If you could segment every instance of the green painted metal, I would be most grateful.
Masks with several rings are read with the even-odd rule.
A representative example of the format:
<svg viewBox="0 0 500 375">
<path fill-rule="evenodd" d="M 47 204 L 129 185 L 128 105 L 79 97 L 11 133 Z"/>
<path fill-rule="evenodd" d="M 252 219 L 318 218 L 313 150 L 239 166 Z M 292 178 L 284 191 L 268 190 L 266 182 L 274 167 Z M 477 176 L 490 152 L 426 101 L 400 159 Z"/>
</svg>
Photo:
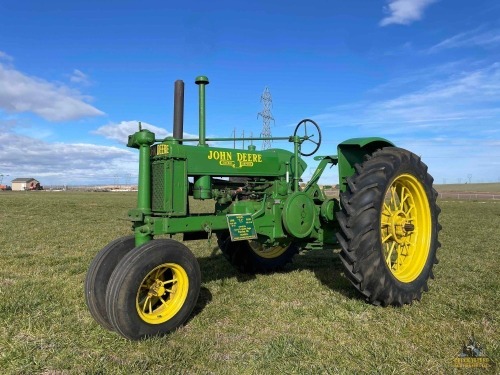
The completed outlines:
<svg viewBox="0 0 500 375">
<path fill-rule="evenodd" d="M 198 76 L 194 82 L 199 86 L 199 138 L 200 136 L 199 145 L 206 145 L 205 136 L 205 128 L 206 130 L 205 122 L 206 118 L 205 101 L 205 86 L 209 84 L 209 79 L 205 76 Z"/>
<path fill-rule="evenodd" d="M 363 162 L 366 155 L 370 155 L 375 151 L 384 147 L 391 147 L 395 145 L 384 138 L 376 137 L 368 137 L 364 138 L 354 138 L 346 140 L 338 145 L 339 184 L 339 188 L 341 192 L 345 191 L 347 183 L 347 178 L 353 175 L 355 171 L 355 165 Z"/>
<path fill-rule="evenodd" d="M 319 156 L 314 159 L 320 163 L 307 184 L 301 188 L 300 182 L 307 165 L 300 155 L 300 146 L 308 138 L 299 136 L 264 138 L 243 137 L 239 138 L 206 138 L 205 87 L 209 82 L 206 76 L 198 76 L 195 81 L 199 88 L 199 138 L 187 139 L 156 139 L 154 133 L 139 127 L 139 131 L 129 136 L 127 146 L 139 149 L 139 187 L 137 207 L 129 211 L 129 218 L 133 225 L 137 247 L 160 235 L 191 234 L 191 238 L 207 238 L 214 232 L 229 230 L 228 218 L 241 217 L 253 224 L 241 227 L 257 235 L 255 240 L 267 246 L 276 246 L 291 238 L 305 249 L 322 248 L 336 243 L 338 199 L 327 197 L 317 184 L 326 167 L 338 164 L 341 190 L 345 190 L 345 179 L 354 173 L 354 165 L 362 161 L 364 156 L 381 147 L 393 145 L 383 138 L 360 138 L 347 140 L 338 145 L 338 155 Z M 231 144 L 236 140 L 286 140 L 293 144 L 293 152 L 280 149 L 271 149 L 260 151 L 252 144 L 246 150 L 207 145 L 207 141 L 227 142 Z M 195 199 L 214 200 L 214 213 L 190 214 L 188 196 Z M 240 178 L 236 182 L 230 178 Z"/>
<path fill-rule="evenodd" d="M 137 208 L 133 212 L 129 213 L 134 223 L 135 233 L 135 243 L 137 247 L 151 240 L 153 236 L 148 232 L 141 231 L 137 225 L 135 224 L 140 222 L 143 217 L 152 213 L 151 206 L 151 174 L 150 151 L 150 147 L 154 142 L 155 138 L 155 134 L 146 129 L 142 129 L 139 123 L 139 131 L 129 136 L 127 146 L 130 147 L 139 149 L 139 172 Z"/>
<path fill-rule="evenodd" d="M 184 159 L 175 159 L 171 158 L 166 160 L 157 160 L 152 162 L 152 211 L 159 213 L 167 213 L 173 216 L 182 216 L 187 214 L 188 198 L 187 161 Z"/>
<path fill-rule="evenodd" d="M 319 180 L 327 165 L 331 164 L 332 167 L 338 163 L 338 158 L 335 154 L 330 156 L 318 156 L 314 158 L 316 161 L 320 161 L 315 171 L 311 177 L 309 181 L 304 190 L 306 192 L 310 191 L 316 187 Z"/>
<path fill-rule="evenodd" d="M 213 198 L 212 197 L 212 181 L 210 176 L 206 175 L 202 176 L 200 176 L 196 177 L 194 181 L 193 192 L 193 197 L 196 199 L 203 199 L 201 200 Z"/>
<path fill-rule="evenodd" d="M 187 160 L 187 174 L 190 176 L 224 176 L 275 177 L 284 176 L 288 168 L 291 177 L 295 172 L 296 167 L 299 178 L 305 170 L 308 165 L 301 159 L 297 158 L 298 168 L 294 162 L 294 153 L 286 150 L 281 150 L 273 149 L 262 151 L 233 149 L 218 147 L 205 147 L 182 145 L 177 142 L 170 139 L 156 146 L 157 150 L 152 160 L 183 159 Z M 224 138 L 225 141 L 233 141 L 232 139 Z M 288 162 L 292 167 L 287 167 Z"/>
<path fill-rule="evenodd" d="M 304 192 L 297 191 L 290 195 L 285 202 L 283 209 L 283 223 L 288 233 L 292 236 L 300 239 L 308 237 L 311 233 L 314 227 L 314 220 L 317 214 L 315 205 L 313 200 L 309 195 Z"/>
</svg>

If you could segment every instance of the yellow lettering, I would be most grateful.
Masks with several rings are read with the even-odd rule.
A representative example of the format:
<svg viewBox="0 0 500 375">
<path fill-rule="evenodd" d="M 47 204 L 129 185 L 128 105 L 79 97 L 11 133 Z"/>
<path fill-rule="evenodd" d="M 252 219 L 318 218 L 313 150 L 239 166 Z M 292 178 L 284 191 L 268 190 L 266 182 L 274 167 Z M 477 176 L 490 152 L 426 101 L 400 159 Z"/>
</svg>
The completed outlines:
<svg viewBox="0 0 500 375">
<path fill-rule="evenodd" d="M 169 152 L 169 145 L 161 144 L 160 143 L 157 147 L 157 155 L 161 155 L 168 154 Z"/>
<path fill-rule="evenodd" d="M 220 152 L 220 160 L 232 160 L 232 156 L 230 152 Z"/>
<path fill-rule="evenodd" d="M 232 161 L 233 157 L 232 153 L 231 152 L 223 151 L 210 150 L 208 155 L 207 158 L 211 160 L 228 161 Z"/>
<path fill-rule="evenodd" d="M 233 161 L 234 152 L 224 151 L 210 150 L 207 156 L 207 159 L 218 160 L 220 165 L 236 167 Z M 262 155 L 260 154 L 252 153 L 236 152 L 236 156 L 235 159 L 240 163 L 238 168 L 245 167 L 250 167 L 254 166 L 254 163 L 262 163 Z"/>
</svg>

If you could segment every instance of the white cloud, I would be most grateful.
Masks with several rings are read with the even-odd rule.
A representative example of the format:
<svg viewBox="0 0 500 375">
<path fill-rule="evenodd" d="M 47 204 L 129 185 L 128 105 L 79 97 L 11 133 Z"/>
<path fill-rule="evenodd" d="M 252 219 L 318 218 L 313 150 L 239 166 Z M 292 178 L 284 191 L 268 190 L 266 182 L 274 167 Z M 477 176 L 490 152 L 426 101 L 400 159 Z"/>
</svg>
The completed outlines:
<svg viewBox="0 0 500 375">
<path fill-rule="evenodd" d="M 500 29 L 484 31 L 480 29 L 477 29 L 461 33 L 460 33 L 444 40 L 433 46 L 427 51 L 430 53 L 437 52 L 445 49 L 478 47 L 490 47 L 500 45 Z"/>
<path fill-rule="evenodd" d="M 88 76 L 81 71 L 77 69 L 74 69 L 72 74 L 70 77 L 70 81 L 73 83 L 84 85 L 86 86 L 91 84 L 91 82 Z"/>
<path fill-rule="evenodd" d="M 13 61 L 13 57 L 12 57 L 6 53 L 2 51 L 0 51 L 0 60 L 5 60 L 3 61 L 11 62 Z"/>
<path fill-rule="evenodd" d="M 386 26 L 392 24 L 402 24 L 406 25 L 418 20 L 420 20 L 426 7 L 427 7 L 438 0 L 388 0 L 388 5 L 384 9 L 388 15 L 379 22 L 380 26 Z"/>
<path fill-rule="evenodd" d="M 5 120 L 0 119 L 0 173 L 11 176 L 3 182 L 10 184 L 10 180 L 19 177 L 32 177 L 40 180 L 42 185 L 80 185 L 111 184 L 116 183 L 117 175 L 120 183 L 133 182 L 137 180 L 138 166 L 138 150 L 128 149 L 122 146 L 108 146 L 83 143 L 73 143 L 51 142 L 40 139 L 40 134 L 43 130 L 37 129 L 35 138 L 26 129 L 34 129 L 21 123 L 16 119 Z M 107 124 L 92 133 L 101 135 L 109 139 L 116 140 L 123 144 L 127 143 L 128 135 L 134 133 L 138 130 L 137 121 L 123 121 L 117 124 Z M 157 138 L 162 138 L 172 135 L 168 131 L 147 123 L 142 123 L 143 128 L 155 132 Z M 185 138 L 196 138 L 192 135 L 184 133 Z"/>
<path fill-rule="evenodd" d="M 92 133 L 96 134 L 101 135 L 109 139 L 115 140 L 121 143 L 127 144 L 128 136 L 138 131 L 138 121 L 121 121 L 119 124 L 113 123 L 101 126 L 97 130 Z M 141 122 L 143 129 L 147 129 L 155 133 L 156 138 L 159 139 L 165 138 L 173 135 L 172 133 L 162 128 L 149 124 L 145 122 Z M 183 133 L 183 138 L 198 138 L 198 136 L 187 133 Z"/>
<path fill-rule="evenodd" d="M 422 160 L 429 166 L 429 170 L 435 179 L 436 183 L 456 183 L 461 180 L 465 182 L 468 174 L 473 174 L 474 182 L 496 182 L 500 175 L 497 161 L 500 157 L 500 153 L 495 145 L 498 141 L 493 141 L 473 139 L 466 137 L 445 136 L 441 137 L 431 138 L 425 140 L 409 138 L 399 138 L 397 144 L 398 146 L 409 150 L 422 157 Z"/>
<path fill-rule="evenodd" d="M 447 178 L 448 182 L 455 181 L 468 173 L 473 173 L 476 180 L 496 181 L 499 176 L 499 170 L 497 162 L 500 158 L 499 140 L 500 108 L 497 101 L 500 96 L 500 63 L 496 63 L 467 71 L 462 67 L 456 67 L 445 74 L 440 65 L 438 74 L 429 71 L 430 80 L 422 78 L 419 82 L 398 80 L 395 86 L 390 82 L 371 93 L 380 99 L 342 105 L 331 109 L 327 112 L 313 117 L 323 128 L 323 143 L 333 145 L 346 138 L 366 136 L 378 136 L 385 137 L 398 145 L 421 155 L 430 168 L 431 174 L 441 182 L 443 178 Z M 400 95 L 389 94 L 396 88 Z M 477 66 L 477 62 L 468 66 Z"/>
<path fill-rule="evenodd" d="M 138 121 L 132 120 L 134 121 L 122 121 L 119 123 L 113 123 L 101 126 L 96 130 L 92 132 L 95 134 L 101 135 L 109 139 L 117 141 L 123 144 L 126 144 L 128 140 L 128 136 L 138 131 Z M 155 133 L 156 138 L 164 138 L 173 134 L 165 130 L 156 126 L 143 122 L 141 122 L 143 129 L 147 129 Z"/>
<path fill-rule="evenodd" d="M 443 105 L 452 105 L 458 108 L 459 105 L 474 102 L 486 102 L 497 101 L 500 94 L 500 63 L 495 63 L 488 67 L 468 72 L 462 73 L 447 80 L 432 84 L 425 88 L 414 93 L 403 95 L 397 98 L 384 103 L 384 107 L 388 109 L 424 105 L 440 108 Z"/>
<path fill-rule="evenodd" d="M 135 178 L 137 174 L 138 158 L 136 151 L 121 148 L 80 143 L 50 143 L 27 136 L 2 131 L 0 135 L 0 170 L 11 179 L 19 177 L 32 177 L 40 180 L 42 185 L 61 184 L 77 185 L 82 184 L 111 183 L 115 180 L 114 176 L 126 176 L 130 174 Z"/>
<path fill-rule="evenodd" d="M 354 103 L 333 108 L 329 112 L 314 117 L 328 124 L 344 124 L 348 123 L 365 126 L 382 126 L 395 123 L 413 124 L 421 128 L 423 123 L 436 127 L 440 121 L 445 126 L 451 122 L 462 120 L 495 119 L 500 115 L 498 100 L 500 96 L 500 63 L 495 63 L 484 67 L 458 73 L 454 70 L 443 77 L 442 71 L 439 78 L 429 71 L 431 81 L 419 89 L 415 89 L 417 83 L 413 81 L 404 82 L 399 80 L 393 88 L 390 82 L 371 92 L 380 96 L 384 95 L 383 89 L 394 91 L 396 86 L 402 94 L 382 100 L 376 100 L 369 102 Z M 421 82 L 425 82 L 425 78 L 421 77 Z M 412 130 L 407 127 L 403 131 Z"/>
<path fill-rule="evenodd" d="M 104 113 L 90 104 L 86 103 L 82 94 L 78 91 L 63 85 L 52 83 L 42 79 L 28 76 L 19 71 L 0 63 L 0 108 L 8 112 L 20 113 L 21 112 L 32 112 L 49 121 L 65 121 L 78 119 L 86 117 L 103 115 Z"/>
</svg>

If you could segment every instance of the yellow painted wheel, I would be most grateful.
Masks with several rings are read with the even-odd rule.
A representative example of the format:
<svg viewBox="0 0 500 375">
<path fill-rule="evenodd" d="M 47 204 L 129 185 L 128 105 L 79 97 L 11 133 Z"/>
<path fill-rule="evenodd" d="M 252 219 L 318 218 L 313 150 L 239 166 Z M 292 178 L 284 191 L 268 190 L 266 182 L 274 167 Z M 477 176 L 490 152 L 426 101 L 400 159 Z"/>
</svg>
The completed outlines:
<svg viewBox="0 0 500 375">
<path fill-rule="evenodd" d="M 184 324 L 191 314 L 197 302 L 201 283 L 201 275 L 198 263 L 194 255 L 186 246 L 179 242 L 171 239 L 156 239 L 142 245 L 127 254 L 120 262 L 111 276 L 106 291 L 106 308 L 109 319 L 116 332 L 129 339 L 138 340 L 147 337 L 162 335 L 169 333 Z"/>
<path fill-rule="evenodd" d="M 182 266 L 172 263 L 165 263 L 154 268 L 144 279 L 141 284 L 137 293 L 136 302 L 136 308 L 139 315 L 145 322 L 152 324 L 161 324 L 171 319 L 183 306 L 187 297 L 189 288 L 189 280 L 186 272 Z"/>
<path fill-rule="evenodd" d="M 339 256 L 345 270 L 345 274 L 356 288 L 374 305 L 393 305 L 400 306 L 420 299 L 423 291 L 428 291 L 428 279 L 433 277 L 432 268 L 437 261 L 436 252 L 439 247 L 438 234 L 441 227 L 438 222 L 439 208 L 436 203 L 437 193 L 432 187 L 433 179 L 427 172 L 427 167 L 418 156 L 404 149 L 393 147 L 386 147 L 367 156 L 365 162 L 356 165 L 354 174 L 346 179 L 345 191 L 340 194 L 341 211 L 335 213 L 340 228 L 337 236 L 341 249 Z"/>
<path fill-rule="evenodd" d="M 262 244 L 256 241 L 249 241 L 249 245 L 253 252 L 255 253 L 262 258 L 271 259 L 278 257 L 284 253 L 289 247 L 291 245 L 285 246 L 281 246 L 281 245 L 269 247 L 265 246 Z"/>
<path fill-rule="evenodd" d="M 423 185 L 415 176 L 408 174 L 402 174 L 393 181 L 386 192 L 381 213 L 381 238 L 385 263 L 395 278 L 402 282 L 408 283 L 416 279 L 421 273 L 426 263 L 429 253 L 431 234 L 431 216 L 429 204 Z"/>
<path fill-rule="evenodd" d="M 295 243 L 288 241 L 272 246 L 267 246 L 257 241 L 232 241 L 228 232 L 224 232 L 217 235 L 219 247 L 227 260 L 237 269 L 241 272 L 248 273 L 264 273 L 282 269 L 286 264 L 290 263 L 294 255 L 298 253 L 299 248 Z"/>
</svg>

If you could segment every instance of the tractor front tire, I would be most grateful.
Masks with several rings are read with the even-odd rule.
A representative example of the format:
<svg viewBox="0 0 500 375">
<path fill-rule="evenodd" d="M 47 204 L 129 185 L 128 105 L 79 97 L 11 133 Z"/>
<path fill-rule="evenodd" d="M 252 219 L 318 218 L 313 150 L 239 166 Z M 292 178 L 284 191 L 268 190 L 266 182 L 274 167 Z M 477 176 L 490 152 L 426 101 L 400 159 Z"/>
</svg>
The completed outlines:
<svg viewBox="0 0 500 375">
<path fill-rule="evenodd" d="M 256 241 L 243 240 L 233 242 L 228 232 L 225 232 L 217 236 L 219 247 L 227 260 L 239 271 L 243 273 L 266 273 L 282 269 L 284 266 L 292 261 L 293 256 L 299 252 L 299 248 L 294 242 L 284 245 L 271 247 L 267 247 Z"/>
<path fill-rule="evenodd" d="M 341 247 L 340 258 L 344 266 L 346 275 L 354 286 L 374 305 L 396 305 L 411 304 L 415 299 L 420 300 L 422 292 L 428 290 L 427 284 L 429 277 L 433 278 L 432 268 L 437 261 L 436 252 L 440 244 L 438 240 L 438 233 L 441 228 L 438 222 L 439 208 L 436 203 L 437 193 L 432 187 L 433 179 L 427 172 L 427 166 L 414 154 L 401 148 L 390 147 L 377 151 L 367 157 L 365 162 L 356 165 L 354 175 L 348 178 L 345 192 L 340 194 L 341 211 L 336 214 L 341 228 L 337 236 Z"/>
<path fill-rule="evenodd" d="M 115 330 L 124 337 L 133 340 L 137 340 L 147 337 L 164 335 L 181 326 L 190 316 L 197 302 L 200 289 L 201 277 L 199 265 L 193 253 L 183 244 L 170 239 L 158 239 L 149 242 L 137 248 L 122 259 L 111 276 L 106 293 L 106 308 L 109 319 Z"/>
<path fill-rule="evenodd" d="M 116 266 L 126 254 L 135 247 L 135 240 L 134 236 L 126 236 L 114 240 L 101 250 L 94 258 L 90 265 L 86 276 L 84 288 L 86 303 L 90 313 L 94 320 L 107 330 L 114 330 L 109 321 L 105 307 L 105 299 L 106 291 L 109 279 Z"/>
</svg>

